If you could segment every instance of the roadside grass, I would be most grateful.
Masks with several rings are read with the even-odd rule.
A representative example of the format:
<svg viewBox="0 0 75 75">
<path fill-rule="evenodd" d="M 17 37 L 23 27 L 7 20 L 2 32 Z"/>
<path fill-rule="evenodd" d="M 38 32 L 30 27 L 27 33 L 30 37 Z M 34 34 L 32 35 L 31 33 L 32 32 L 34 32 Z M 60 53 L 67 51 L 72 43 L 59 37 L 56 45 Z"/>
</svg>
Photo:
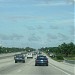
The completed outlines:
<svg viewBox="0 0 75 75">
<path fill-rule="evenodd" d="M 60 60 L 55 57 L 56 58 L 51 57 L 52 59 L 59 62 L 63 62 L 65 60 Z"/>
<path fill-rule="evenodd" d="M 66 59 L 67 60 L 75 60 L 75 56 L 63 57 L 63 60 L 62 57 L 63 56 L 53 57 L 50 57 L 49 54 L 48 54 L 45 52 L 43 52 L 47 54 L 47 56 L 48 56 L 52 59 L 58 62 L 62 62 Z M 60 57 L 61 57 L 60 59 L 59 57 Z"/>
<path fill-rule="evenodd" d="M 75 60 L 75 57 L 64 57 L 65 59 L 70 60 Z"/>
<path fill-rule="evenodd" d="M 60 59 L 62 60 L 55 58 L 57 57 L 50 57 L 49 54 L 46 53 L 48 57 L 49 57 L 54 60 L 59 62 L 63 62 L 64 60 L 65 59 Z"/>
<path fill-rule="evenodd" d="M 55 57 L 50 57 L 49 54 L 48 54 L 45 52 L 44 52 L 47 56 L 54 60 L 59 62 L 63 62 L 65 60 L 60 60 Z"/>
<path fill-rule="evenodd" d="M 52 59 L 59 62 L 63 62 L 65 59 L 68 60 L 75 60 L 75 57 L 64 57 L 63 61 L 61 58 L 61 60 L 56 58 L 57 57 L 51 57 Z"/>
</svg>

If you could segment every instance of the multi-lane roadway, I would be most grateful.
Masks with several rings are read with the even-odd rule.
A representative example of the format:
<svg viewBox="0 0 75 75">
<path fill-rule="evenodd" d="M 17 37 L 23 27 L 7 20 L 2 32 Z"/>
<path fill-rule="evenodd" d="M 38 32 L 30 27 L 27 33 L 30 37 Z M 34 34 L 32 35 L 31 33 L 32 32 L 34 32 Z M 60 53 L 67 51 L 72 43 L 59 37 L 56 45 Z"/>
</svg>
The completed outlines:
<svg viewBox="0 0 75 75">
<path fill-rule="evenodd" d="M 35 66 L 35 57 L 36 57 L 35 55 L 33 59 L 24 59 L 27 61 L 24 63 L 15 63 L 14 61 L 14 57 L 12 57 L 14 56 L 3 59 L 0 60 L 0 75 L 74 75 L 74 67 L 69 65 L 65 64 L 62 65 L 61 63 L 59 64 L 56 63 L 56 65 L 54 61 L 51 60 L 53 59 L 48 58 L 49 60 L 49 66 Z M 68 66 L 63 66 L 66 65 Z M 66 68 L 63 68 L 64 67 Z"/>
</svg>

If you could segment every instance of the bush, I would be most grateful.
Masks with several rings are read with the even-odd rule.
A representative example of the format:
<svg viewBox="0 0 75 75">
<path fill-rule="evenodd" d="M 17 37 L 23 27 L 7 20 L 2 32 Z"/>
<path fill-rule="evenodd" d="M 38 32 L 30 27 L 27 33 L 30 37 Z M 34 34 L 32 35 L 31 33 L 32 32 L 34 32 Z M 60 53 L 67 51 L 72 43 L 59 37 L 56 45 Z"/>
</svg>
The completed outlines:
<svg viewBox="0 0 75 75">
<path fill-rule="evenodd" d="M 56 56 L 56 59 L 60 60 L 64 60 L 63 56 Z"/>
</svg>

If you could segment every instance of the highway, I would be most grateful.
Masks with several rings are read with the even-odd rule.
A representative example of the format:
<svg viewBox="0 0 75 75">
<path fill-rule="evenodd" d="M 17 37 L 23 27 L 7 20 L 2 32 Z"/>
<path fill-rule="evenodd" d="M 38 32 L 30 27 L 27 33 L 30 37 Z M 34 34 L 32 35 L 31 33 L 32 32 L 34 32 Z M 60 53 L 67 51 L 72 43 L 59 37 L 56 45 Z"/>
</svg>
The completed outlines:
<svg viewBox="0 0 75 75">
<path fill-rule="evenodd" d="M 24 63 L 14 63 L 14 57 L 13 56 L 5 59 L 1 59 L 0 62 L 0 75 L 74 75 L 73 71 L 74 73 L 73 69 L 74 71 L 74 66 L 72 69 L 70 68 L 73 72 L 69 72 L 68 70 L 65 70 L 66 68 L 65 66 L 65 69 L 63 69 L 60 67 L 56 67 L 58 66 L 60 65 L 56 64 L 57 66 L 55 66 L 53 60 L 52 62 L 50 58 L 48 58 L 49 60 L 49 66 L 35 66 L 35 57 L 36 57 L 35 55 L 33 59 L 26 59 L 26 62 Z M 69 66 L 71 67 L 73 66 Z M 68 68 L 69 68 L 68 66 L 67 69 Z M 52 63 L 53 63 L 53 64 L 52 65 Z"/>
</svg>

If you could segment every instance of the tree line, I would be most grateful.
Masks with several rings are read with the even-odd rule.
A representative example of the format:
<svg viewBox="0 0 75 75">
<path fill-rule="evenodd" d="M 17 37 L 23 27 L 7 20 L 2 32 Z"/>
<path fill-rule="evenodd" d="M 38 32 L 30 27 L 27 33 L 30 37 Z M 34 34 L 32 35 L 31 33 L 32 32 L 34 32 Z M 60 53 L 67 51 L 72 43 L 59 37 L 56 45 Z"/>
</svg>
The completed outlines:
<svg viewBox="0 0 75 75">
<path fill-rule="evenodd" d="M 27 51 L 25 52 L 30 52 L 35 50 L 36 49 L 28 47 L 24 48 L 20 48 L 12 47 L 13 48 L 6 47 L 2 47 L 1 45 L 0 50 L 0 54 L 3 53 L 7 53 L 18 52 Z"/>
<path fill-rule="evenodd" d="M 59 56 L 61 55 L 65 57 L 66 55 L 66 57 L 71 56 L 75 56 L 75 44 L 72 42 L 68 43 L 64 43 L 60 45 L 57 47 L 43 47 L 37 50 L 39 50 L 45 52 L 48 54 L 52 53 Z M 24 51 L 28 52 L 36 50 L 36 49 L 28 47 L 24 48 L 18 48 L 14 47 L 10 48 L 8 47 L 4 47 L 0 46 L 0 55 L 1 53 L 5 53 L 18 52 Z"/>
<path fill-rule="evenodd" d="M 47 47 L 43 48 L 43 47 L 40 49 L 38 50 L 40 50 L 47 53 L 48 54 L 52 53 L 58 56 L 62 56 L 66 57 L 71 56 L 75 56 L 75 46 L 73 42 L 69 42 L 71 43 L 64 43 L 60 45 L 57 47 Z"/>
</svg>

